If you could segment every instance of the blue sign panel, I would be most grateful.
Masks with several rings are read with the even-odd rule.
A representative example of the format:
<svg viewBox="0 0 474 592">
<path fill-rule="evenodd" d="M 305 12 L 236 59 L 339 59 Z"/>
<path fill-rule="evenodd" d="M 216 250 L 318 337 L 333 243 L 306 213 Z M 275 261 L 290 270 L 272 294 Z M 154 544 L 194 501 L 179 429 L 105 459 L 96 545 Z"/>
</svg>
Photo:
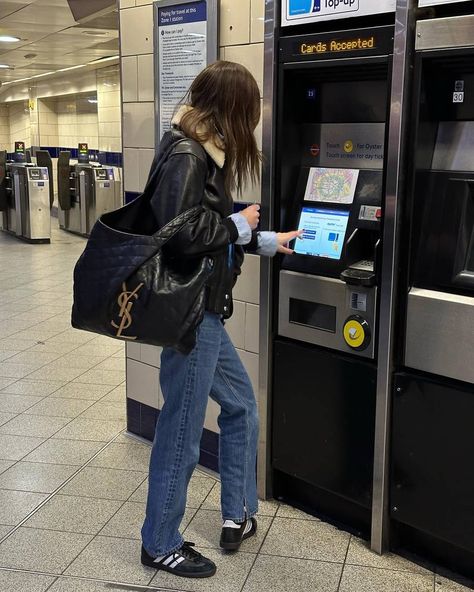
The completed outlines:
<svg viewBox="0 0 474 592">
<path fill-rule="evenodd" d="M 159 9 L 159 26 L 177 25 L 182 24 L 205 21 L 207 17 L 206 10 L 206 1 L 201 1 L 199 2 L 192 2 L 167 8 L 165 7 Z"/>
</svg>

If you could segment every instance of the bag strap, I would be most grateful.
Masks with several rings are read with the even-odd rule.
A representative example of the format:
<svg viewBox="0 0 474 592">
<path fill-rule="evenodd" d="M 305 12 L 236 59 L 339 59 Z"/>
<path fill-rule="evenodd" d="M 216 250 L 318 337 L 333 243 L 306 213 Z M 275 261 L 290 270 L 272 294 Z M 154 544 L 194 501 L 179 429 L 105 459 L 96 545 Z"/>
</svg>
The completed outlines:
<svg viewBox="0 0 474 592">
<path fill-rule="evenodd" d="M 151 187 L 155 184 L 158 176 L 161 170 L 162 165 L 167 162 L 169 158 L 172 151 L 180 144 L 186 142 L 192 141 L 193 148 L 197 148 L 197 150 L 191 150 L 189 153 L 197 157 L 203 157 L 204 161 L 206 158 L 206 154 L 203 147 L 196 141 L 186 137 L 180 139 L 172 144 L 164 154 L 160 162 L 158 162 L 154 169 L 149 176 L 146 183 L 145 187 L 143 191 L 143 195 L 147 195 L 147 193 Z"/>
<path fill-rule="evenodd" d="M 161 248 L 165 244 L 187 224 L 193 219 L 198 217 L 204 209 L 202 205 L 198 205 L 181 213 L 156 232 L 154 236 L 157 242 L 157 248 Z"/>
</svg>

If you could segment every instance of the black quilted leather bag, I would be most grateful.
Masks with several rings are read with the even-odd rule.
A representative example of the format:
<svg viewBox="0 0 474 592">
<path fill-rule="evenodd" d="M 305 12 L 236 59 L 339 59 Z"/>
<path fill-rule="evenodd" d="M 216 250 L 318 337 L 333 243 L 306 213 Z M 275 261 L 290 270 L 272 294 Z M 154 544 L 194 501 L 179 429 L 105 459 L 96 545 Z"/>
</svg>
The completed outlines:
<svg viewBox="0 0 474 592">
<path fill-rule="evenodd" d="M 94 225 L 85 250 L 76 264 L 74 272 L 74 300 L 72 314 L 73 327 L 128 341 L 155 345 L 172 347 L 183 353 L 189 353 L 195 345 L 196 331 L 204 315 L 206 282 L 212 270 L 212 262 L 208 257 L 192 259 L 185 261 L 169 258 L 162 249 L 167 241 L 186 224 L 200 215 L 203 206 L 197 206 L 183 213 L 156 232 L 152 232 L 153 216 L 146 191 L 132 203 L 104 215 Z"/>
</svg>

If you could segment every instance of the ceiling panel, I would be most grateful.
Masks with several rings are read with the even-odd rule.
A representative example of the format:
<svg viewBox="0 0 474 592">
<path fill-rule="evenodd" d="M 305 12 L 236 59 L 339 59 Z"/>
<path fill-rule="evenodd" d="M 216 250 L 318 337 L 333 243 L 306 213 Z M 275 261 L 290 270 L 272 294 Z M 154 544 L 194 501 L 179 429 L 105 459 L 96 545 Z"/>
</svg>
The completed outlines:
<svg viewBox="0 0 474 592">
<path fill-rule="evenodd" d="M 8 34 L 20 37 L 20 41 L 12 44 L 0 43 L 0 62 L 12 65 L 14 70 L 0 70 L 0 81 L 9 81 L 27 77 L 45 71 L 78 65 L 104 57 L 119 55 L 118 34 L 118 14 L 116 10 L 83 24 L 76 23 L 69 8 L 67 0 L 0 0 L 0 34 Z M 95 31 L 103 35 L 87 35 L 85 31 Z"/>
<path fill-rule="evenodd" d="M 7 27 L 9 22 L 22 23 L 36 23 L 36 25 L 55 25 L 59 27 L 73 26 L 75 22 L 68 7 L 49 6 L 37 3 L 28 5 L 1 20 Z"/>
<path fill-rule="evenodd" d="M 43 24 L 39 27 L 37 23 L 34 22 L 30 23 L 24 23 L 16 21 L 9 21 L 7 24 L 7 19 L 0 19 L 0 28 L 1 34 L 8 34 L 16 36 L 22 39 L 20 43 L 24 44 L 46 36 L 46 35 L 60 31 L 65 27 L 53 24 Z M 13 46 L 14 44 L 2 44 L 2 46 Z"/>
<path fill-rule="evenodd" d="M 97 28 L 93 29 L 81 25 L 74 27 L 70 27 L 61 31 L 61 35 L 79 35 L 86 38 L 88 37 L 92 43 L 99 43 L 102 38 L 105 41 L 112 38 L 118 38 L 119 34 L 118 30 L 106 29 L 101 29 Z M 94 34 L 92 35 L 88 34 L 89 31 Z"/>
<path fill-rule="evenodd" d="M 32 0 L 3 0 L 0 4 L 0 18 L 3 18 L 7 16 L 20 10 L 32 2 Z"/>
<path fill-rule="evenodd" d="M 67 7 L 68 7 L 68 5 L 67 0 L 29 0 L 29 3 L 32 3 L 37 4 L 43 7 L 46 6 Z"/>
</svg>

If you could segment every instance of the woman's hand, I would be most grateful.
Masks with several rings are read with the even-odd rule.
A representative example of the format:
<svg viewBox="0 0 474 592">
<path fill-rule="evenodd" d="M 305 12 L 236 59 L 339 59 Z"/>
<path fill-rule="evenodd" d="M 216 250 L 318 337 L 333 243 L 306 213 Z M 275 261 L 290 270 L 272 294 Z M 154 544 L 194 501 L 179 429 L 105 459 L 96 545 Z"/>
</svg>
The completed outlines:
<svg viewBox="0 0 474 592">
<path fill-rule="evenodd" d="M 259 209 L 260 211 L 260 205 L 254 204 L 250 206 L 239 212 L 242 215 L 246 218 L 252 230 L 256 229 L 259 223 L 260 214 Z"/>
<path fill-rule="evenodd" d="M 296 238 L 300 238 L 303 234 L 305 230 L 298 230 L 284 233 L 277 233 L 277 239 L 278 245 L 277 252 L 290 255 L 294 253 L 294 250 L 288 248 L 288 243 L 292 240 Z"/>
</svg>

